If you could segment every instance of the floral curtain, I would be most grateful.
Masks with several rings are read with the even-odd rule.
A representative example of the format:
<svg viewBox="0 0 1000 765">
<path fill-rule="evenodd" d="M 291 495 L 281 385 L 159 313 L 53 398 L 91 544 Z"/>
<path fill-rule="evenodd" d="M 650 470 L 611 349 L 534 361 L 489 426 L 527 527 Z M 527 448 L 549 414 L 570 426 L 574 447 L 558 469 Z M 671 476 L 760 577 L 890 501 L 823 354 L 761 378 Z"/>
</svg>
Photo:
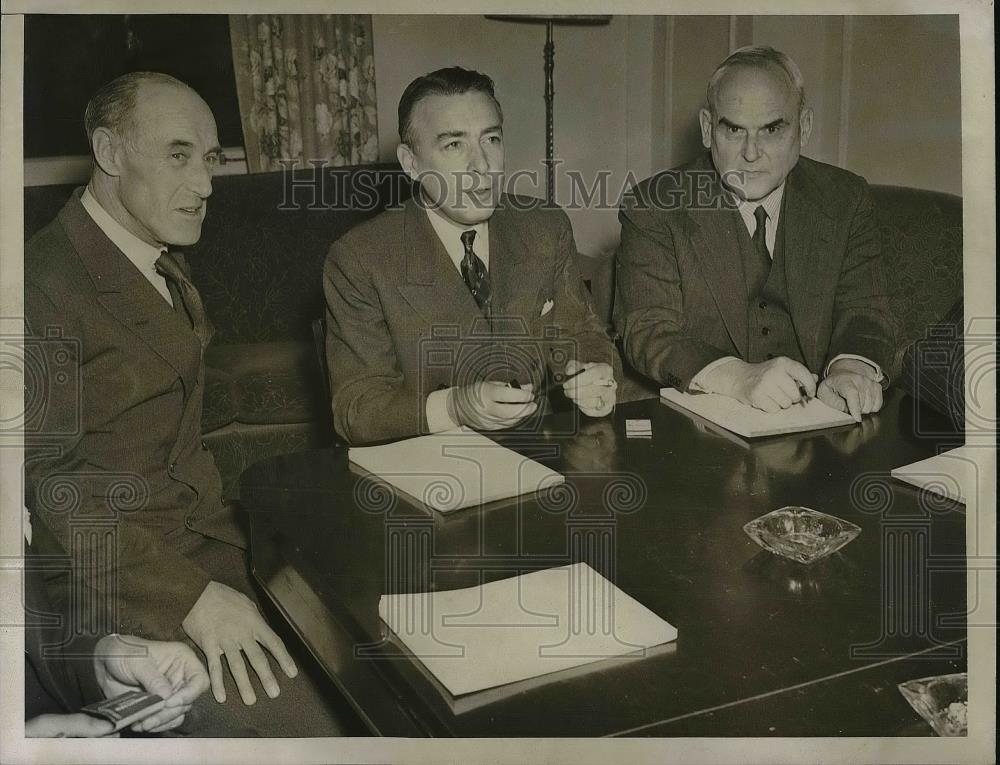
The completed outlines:
<svg viewBox="0 0 1000 765">
<path fill-rule="evenodd" d="M 325 160 L 335 166 L 370 163 L 378 160 L 378 139 L 371 15 L 281 15 L 230 15 L 230 26 L 234 64 L 249 172 L 280 170 L 279 160 L 294 160 L 303 167 L 309 160 Z"/>
</svg>

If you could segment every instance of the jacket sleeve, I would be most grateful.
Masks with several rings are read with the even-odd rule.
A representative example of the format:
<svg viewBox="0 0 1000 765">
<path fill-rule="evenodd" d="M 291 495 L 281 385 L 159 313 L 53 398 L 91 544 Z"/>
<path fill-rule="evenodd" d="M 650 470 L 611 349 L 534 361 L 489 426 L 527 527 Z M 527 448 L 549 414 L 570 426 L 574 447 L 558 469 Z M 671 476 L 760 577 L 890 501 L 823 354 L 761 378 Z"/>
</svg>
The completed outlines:
<svg viewBox="0 0 1000 765">
<path fill-rule="evenodd" d="M 332 246 L 325 263 L 323 283 L 326 305 L 326 349 L 335 430 L 348 442 L 353 444 L 428 433 L 424 398 L 413 384 L 407 384 L 399 363 L 374 283 L 357 252 L 338 240 Z"/>
<path fill-rule="evenodd" d="M 661 384 L 686 390 L 694 376 L 711 362 L 732 354 L 701 340 L 688 330 L 684 312 L 684 289 L 674 241 L 675 232 L 667 224 L 661 212 L 634 190 L 626 195 L 620 210 L 621 238 L 617 254 L 615 324 L 621 338 L 624 357 L 635 369 Z"/>
<path fill-rule="evenodd" d="M 879 364 L 887 374 L 893 374 L 895 325 L 889 311 L 880 238 L 876 224 L 874 206 L 867 183 L 859 180 L 860 185 L 855 209 L 851 218 L 846 250 L 835 294 L 832 335 L 825 364 L 841 353 L 861 355 Z"/>
<path fill-rule="evenodd" d="M 109 630 L 159 639 L 175 639 L 183 635 L 180 623 L 212 578 L 202 569 L 175 549 L 159 526 L 131 501 L 143 493 L 144 477 L 133 473 L 113 472 L 90 461 L 83 445 L 87 423 L 86 401 L 99 393 L 100 382 L 89 375 L 84 324 L 37 285 L 25 283 L 25 505 L 49 526 L 62 554 L 68 556 L 77 590 L 69 602 L 82 613 L 93 614 Z"/>
</svg>

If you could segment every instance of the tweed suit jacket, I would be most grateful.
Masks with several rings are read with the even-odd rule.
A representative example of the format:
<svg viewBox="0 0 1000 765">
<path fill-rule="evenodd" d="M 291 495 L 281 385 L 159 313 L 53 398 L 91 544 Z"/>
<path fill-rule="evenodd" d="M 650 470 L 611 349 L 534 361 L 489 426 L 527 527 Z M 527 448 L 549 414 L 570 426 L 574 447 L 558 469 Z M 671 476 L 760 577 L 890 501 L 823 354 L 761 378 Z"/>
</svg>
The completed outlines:
<svg viewBox="0 0 1000 765">
<path fill-rule="evenodd" d="M 333 244 L 324 266 L 327 327 L 326 345 L 335 428 L 349 442 L 358 443 L 427 433 L 426 398 L 433 391 L 482 379 L 485 368 L 502 358 L 512 379 L 540 384 L 545 371 L 560 372 L 571 357 L 583 362 L 605 362 L 620 370 L 616 351 L 598 317 L 574 265 L 575 245 L 568 217 L 560 209 L 540 209 L 539 200 L 504 196 L 489 222 L 489 268 L 493 294 L 492 322 L 484 317 L 418 201 L 412 200 L 353 229 Z"/>
<path fill-rule="evenodd" d="M 624 356 L 637 370 L 659 382 L 685 391 L 693 377 L 709 363 L 724 356 L 747 357 L 749 295 L 735 231 L 744 225 L 735 206 L 724 204 L 723 185 L 707 154 L 691 164 L 647 178 L 626 195 L 619 213 L 622 229 L 617 261 L 615 323 L 622 340 Z M 838 168 L 802 157 L 787 177 L 783 213 L 785 273 L 792 323 L 807 366 L 818 375 L 838 353 L 862 355 L 888 369 L 893 355 L 893 323 L 889 314 L 873 205 L 865 179 Z"/>
<path fill-rule="evenodd" d="M 79 562 L 78 572 L 90 607 L 106 615 L 117 631 L 166 640 L 181 636 L 180 623 L 212 577 L 176 550 L 181 536 L 196 533 L 232 544 L 246 545 L 230 509 L 221 500 L 221 481 L 212 456 L 200 438 L 204 368 L 202 348 L 189 323 L 177 313 L 107 237 L 83 208 L 77 190 L 56 218 L 29 241 L 25 250 L 26 370 L 26 435 L 25 502 L 45 522 L 63 548 Z"/>
</svg>

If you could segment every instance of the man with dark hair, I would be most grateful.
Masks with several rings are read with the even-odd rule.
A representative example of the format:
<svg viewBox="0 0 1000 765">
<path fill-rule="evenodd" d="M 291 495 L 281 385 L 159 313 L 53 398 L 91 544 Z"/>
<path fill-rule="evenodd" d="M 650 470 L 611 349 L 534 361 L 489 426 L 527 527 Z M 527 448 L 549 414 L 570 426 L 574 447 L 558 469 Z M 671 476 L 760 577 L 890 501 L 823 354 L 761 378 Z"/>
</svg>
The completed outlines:
<svg viewBox="0 0 1000 765">
<path fill-rule="evenodd" d="M 536 201 L 501 194 L 504 163 L 502 116 L 490 77 L 454 66 L 419 77 L 407 87 L 400 101 L 398 158 L 405 172 L 419 183 L 419 193 L 399 210 L 390 210 L 351 231 L 332 245 L 323 273 L 327 307 L 327 350 L 336 430 L 349 442 L 358 443 L 446 430 L 460 426 L 489 431 L 515 426 L 538 408 L 535 392 L 545 378 L 563 381 L 563 393 L 587 416 L 607 415 L 615 404 L 615 351 L 593 309 L 574 265 L 575 246 L 568 218 L 560 209 L 543 209 Z"/>
<path fill-rule="evenodd" d="M 95 162 L 90 183 L 75 192 L 55 220 L 28 241 L 25 251 L 26 339 L 43 353 L 28 362 L 54 361 L 57 366 L 26 375 L 26 411 L 39 413 L 26 444 L 26 506 L 44 520 L 72 561 L 79 583 L 71 606 L 80 624 L 97 624 L 109 631 L 165 640 L 187 637 L 205 653 L 214 697 L 221 705 L 227 697 L 223 655 L 245 705 L 258 700 L 243 657 L 247 658 L 269 698 L 280 693 L 264 649 L 269 651 L 289 679 L 298 672 L 280 637 L 265 623 L 254 601 L 245 554 L 246 541 L 233 512 L 222 500 L 220 475 L 201 437 L 204 352 L 213 331 L 182 254 L 170 248 L 197 243 L 212 187 L 212 173 L 221 152 L 211 109 L 190 87 L 164 74 L 129 73 L 100 89 L 86 110 L 86 124 Z M 283 682 L 282 702 L 258 705 L 255 717 L 231 704 L 193 717 L 216 716 L 223 733 L 238 729 L 281 735 L 313 735 L 337 732 L 316 690 L 304 679 Z"/>
<path fill-rule="evenodd" d="M 881 370 L 893 357 L 891 321 L 885 300 L 878 236 L 867 182 L 854 174 L 799 156 L 812 130 L 813 112 L 805 103 L 801 72 L 789 57 L 769 47 L 750 47 L 735 52 L 718 67 L 708 86 L 708 104 L 699 112 L 703 145 L 711 152 L 685 167 L 657 175 L 637 185 L 622 202 L 615 319 L 627 360 L 638 370 L 662 384 L 682 390 L 720 393 L 769 412 L 784 409 L 812 395 L 860 420 L 863 414 L 880 410 L 886 379 Z"/>
</svg>

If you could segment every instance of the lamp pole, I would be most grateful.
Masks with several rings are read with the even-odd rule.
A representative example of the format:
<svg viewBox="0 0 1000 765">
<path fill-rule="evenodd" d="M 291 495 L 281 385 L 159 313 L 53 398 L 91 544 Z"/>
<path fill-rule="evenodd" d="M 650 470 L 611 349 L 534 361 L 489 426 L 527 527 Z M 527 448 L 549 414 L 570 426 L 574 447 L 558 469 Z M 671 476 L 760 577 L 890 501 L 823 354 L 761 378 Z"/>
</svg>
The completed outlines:
<svg viewBox="0 0 1000 765">
<path fill-rule="evenodd" d="M 554 128 L 554 24 L 553 20 L 546 20 L 546 41 L 544 49 L 544 60 L 545 88 L 544 93 L 546 125 L 546 148 L 545 161 L 547 172 L 547 181 L 546 192 L 547 206 L 553 207 L 555 199 Z"/>
</svg>

